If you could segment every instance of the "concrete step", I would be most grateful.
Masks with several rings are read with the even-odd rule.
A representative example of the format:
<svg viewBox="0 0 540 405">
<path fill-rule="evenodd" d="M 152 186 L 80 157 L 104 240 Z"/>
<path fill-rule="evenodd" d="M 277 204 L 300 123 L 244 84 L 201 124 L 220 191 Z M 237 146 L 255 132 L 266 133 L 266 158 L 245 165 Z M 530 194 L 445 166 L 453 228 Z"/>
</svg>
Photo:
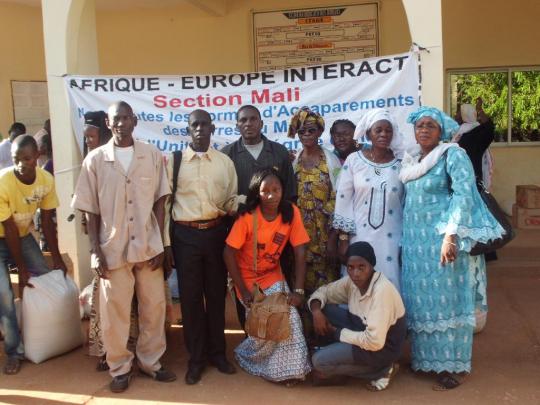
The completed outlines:
<svg viewBox="0 0 540 405">
<path fill-rule="evenodd" d="M 516 237 L 507 245 L 503 248 L 497 251 L 497 254 L 500 260 L 505 261 L 519 261 L 517 262 L 525 261 L 529 262 L 532 261 L 536 261 L 540 262 L 540 230 L 515 229 Z"/>
<path fill-rule="evenodd" d="M 534 273 L 535 270 L 538 271 L 538 275 L 540 275 L 540 261 L 536 260 L 520 260 L 518 261 L 514 260 L 500 259 L 496 261 L 491 261 L 487 263 L 487 271 L 506 271 L 504 270 L 512 271 L 531 271 Z"/>
<path fill-rule="evenodd" d="M 519 261 L 536 261 L 540 262 L 540 248 L 526 247 L 508 247 L 497 251 L 497 255 L 500 260 L 521 262 Z"/>
</svg>

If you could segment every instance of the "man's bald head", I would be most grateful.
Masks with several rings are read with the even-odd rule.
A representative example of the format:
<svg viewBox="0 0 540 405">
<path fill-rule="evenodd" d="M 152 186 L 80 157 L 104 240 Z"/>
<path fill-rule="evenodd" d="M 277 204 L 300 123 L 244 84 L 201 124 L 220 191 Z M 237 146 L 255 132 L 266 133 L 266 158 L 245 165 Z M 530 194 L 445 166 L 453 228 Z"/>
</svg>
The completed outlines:
<svg viewBox="0 0 540 405">
<path fill-rule="evenodd" d="M 109 106 L 108 112 L 109 118 L 111 114 L 112 111 L 113 116 L 115 112 L 122 108 L 127 110 L 128 111 L 132 114 L 133 114 L 133 110 L 131 106 L 126 102 L 121 100 L 114 103 Z"/>
<path fill-rule="evenodd" d="M 212 122 L 212 119 L 210 113 L 209 114 L 206 110 L 200 109 L 196 109 L 191 112 L 189 116 L 189 121 L 193 121 L 191 120 L 195 117 L 207 119 L 208 121 Z"/>
<path fill-rule="evenodd" d="M 38 149 L 38 146 L 36 141 L 32 135 L 26 134 L 25 135 L 21 135 L 14 139 L 12 143 L 11 150 L 12 155 L 13 155 L 20 149 L 24 148 L 28 146 L 32 147 L 37 153 Z"/>
<path fill-rule="evenodd" d="M 133 143 L 132 135 L 134 129 L 137 124 L 137 118 L 133 112 L 132 107 L 124 101 L 118 101 L 112 104 L 111 104 L 108 110 L 107 125 L 115 139 L 114 143 L 118 146 L 131 146 Z"/>
<path fill-rule="evenodd" d="M 193 149 L 198 152 L 203 152 L 207 151 L 210 143 L 210 139 L 216 127 L 212 123 L 211 115 L 207 111 L 200 109 L 196 109 L 189 115 L 188 130 L 192 138 L 192 143 L 191 145 Z"/>
</svg>

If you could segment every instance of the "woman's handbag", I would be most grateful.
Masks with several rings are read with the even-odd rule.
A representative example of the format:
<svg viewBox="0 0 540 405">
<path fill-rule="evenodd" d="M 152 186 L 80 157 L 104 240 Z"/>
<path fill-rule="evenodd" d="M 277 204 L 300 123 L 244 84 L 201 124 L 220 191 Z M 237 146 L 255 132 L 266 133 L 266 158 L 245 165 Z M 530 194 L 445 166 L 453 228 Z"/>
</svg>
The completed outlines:
<svg viewBox="0 0 540 405">
<path fill-rule="evenodd" d="M 285 341 L 290 334 L 288 298 L 282 281 L 282 291 L 269 295 L 265 295 L 258 284 L 254 284 L 253 297 L 253 301 L 248 311 L 245 327 L 248 335 L 255 338 L 277 342 Z M 257 272 L 257 212 L 253 213 L 253 269 L 256 274 Z"/>
<path fill-rule="evenodd" d="M 253 300 L 247 316 L 246 325 L 246 331 L 248 335 L 257 338 L 277 342 L 285 341 L 290 335 L 289 316 L 289 306 L 287 302 L 287 294 L 283 291 L 269 295 L 265 295 L 258 285 L 254 284 Z"/>
<path fill-rule="evenodd" d="M 512 240 L 515 236 L 515 234 L 511 224 L 506 215 L 501 209 L 493 195 L 486 190 L 483 183 L 479 182 L 478 187 L 479 193 L 487 208 L 505 231 L 505 233 L 500 239 L 491 240 L 486 243 L 476 243 L 471 250 L 470 255 L 479 255 L 494 251 L 502 247 Z"/>
<path fill-rule="evenodd" d="M 477 180 L 478 191 L 487 209 L 501 226 L 504 229 L 505 233 L 502 237 L 494 240 L 491 240 L 486 243 L 476 243 L 472 248 L 470 252 L 470 256 L 482 255 L 499 249 L 512 240 L 515 236 L 512 226 L 506 215 L 501 209 L 493 195 L 486 190 L 483 182 Z M 447 154 L 445 154 L 445 165 L 448 182 L 449 194 L 453 193 L 451 187 L 452 181 L 447 168 Z"/>
</svg>

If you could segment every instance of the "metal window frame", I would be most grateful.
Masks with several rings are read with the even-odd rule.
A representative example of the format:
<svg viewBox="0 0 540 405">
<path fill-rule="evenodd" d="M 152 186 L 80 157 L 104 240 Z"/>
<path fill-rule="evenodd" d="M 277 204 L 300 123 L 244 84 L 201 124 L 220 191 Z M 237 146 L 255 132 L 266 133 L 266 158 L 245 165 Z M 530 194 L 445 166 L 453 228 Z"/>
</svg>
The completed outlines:
<svg viewBox="0 0 540 405">
<path fill-rule="evenodd" d="M 451 85 L 451 76 L 461 74 L 488 73 L 494 73 L 503 72 L 507 74 L 508 98 L 507 97 L 508 120 L 508 125 L 506 137 L 506 142 L 494 142 L 490 145 L 493 147 L 506 147 L 510 146 L 515 147 L 540 146 L 540 141 L 532 142 L 528 142 L 512 141 L 512 124 L 513 120 L 512 101 L 512 73 L 518 71 L 540 71 L 540 66 L 509 66 L 505 67 L 486 67 L 478 68 L 456 69 L 446 69 L 447 79 L 447 105 L 450 111 L 451 109 L 451 94 L 452 90 Z"/>
</svg>

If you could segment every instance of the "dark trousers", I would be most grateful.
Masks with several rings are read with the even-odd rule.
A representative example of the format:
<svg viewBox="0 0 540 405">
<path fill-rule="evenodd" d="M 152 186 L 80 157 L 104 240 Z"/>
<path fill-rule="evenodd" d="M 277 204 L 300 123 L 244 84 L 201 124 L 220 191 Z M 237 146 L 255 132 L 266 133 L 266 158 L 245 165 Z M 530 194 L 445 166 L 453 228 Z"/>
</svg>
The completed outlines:
<svg viewBox="0 0 540 405">
<path fill-rule="evenodd" d="M 180 299 L 182 313 L 185 344 L 190 355 L 189 366 L 197 367 L 204 366 L 208 360 L 214 360 L 225 356 L 225 305 L 227 272 L 223 259 L 223 251 L 227 234 L 227 227 L 223 223 L 210 229 L 200 230 L 181 225 L 175 224 L 173 247 L 176 267 L 182 269 L 178 274 L 182 291 Z"/>
</svg>

